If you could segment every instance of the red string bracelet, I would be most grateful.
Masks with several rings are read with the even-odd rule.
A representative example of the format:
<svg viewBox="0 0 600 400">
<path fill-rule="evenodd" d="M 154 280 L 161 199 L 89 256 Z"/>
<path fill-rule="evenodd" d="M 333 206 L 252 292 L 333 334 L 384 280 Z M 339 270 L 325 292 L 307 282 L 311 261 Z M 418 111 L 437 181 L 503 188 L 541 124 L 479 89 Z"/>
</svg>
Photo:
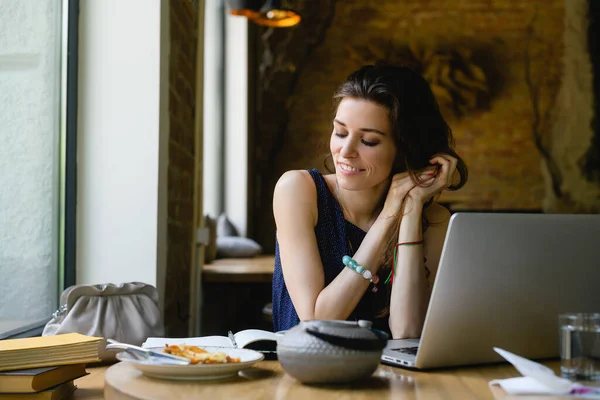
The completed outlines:
<svg viewBox="0 0 600 400">
<path fill-rule="evenodd" d="M 397 243 L 395 246 L 393 256 L 393 262 L 392 269 L 386 280 L 383 284 L 387 284 L 388 282 L 393 283 L 393 279 L 394 279 L 397 262 L 397 250 L 399 246 L 408 245 L 419 245 L 425 243 L 422 239 L 417 241 L 405 242 Z"/>
</svg>

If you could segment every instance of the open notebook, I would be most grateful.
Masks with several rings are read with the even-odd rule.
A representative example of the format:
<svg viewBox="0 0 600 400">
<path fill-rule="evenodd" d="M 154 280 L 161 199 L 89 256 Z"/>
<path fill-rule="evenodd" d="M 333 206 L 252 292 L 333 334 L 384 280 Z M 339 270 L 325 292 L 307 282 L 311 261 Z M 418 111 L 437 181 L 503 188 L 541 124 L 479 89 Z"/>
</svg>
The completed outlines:
<svg viewBox="0 0 600 400">
<path fill-rule="evenodd" d="M 166 345 L 173 345 L 182 344 L 200 346 L 211 346 L 226 347 L 243 348 L 255 350 L 264 353 L 266 359 L 272 359 L 276 358 L 276 337 L 275 333 L 263 330 L 253 329 L 247 329 L 228 336 L 218 336 L 220 335 L 198 337 L 182 338 L 169 338 L 149 337 L 142 345 L 143 348 L 150 348 L 163 347 Z"/>
</svg>

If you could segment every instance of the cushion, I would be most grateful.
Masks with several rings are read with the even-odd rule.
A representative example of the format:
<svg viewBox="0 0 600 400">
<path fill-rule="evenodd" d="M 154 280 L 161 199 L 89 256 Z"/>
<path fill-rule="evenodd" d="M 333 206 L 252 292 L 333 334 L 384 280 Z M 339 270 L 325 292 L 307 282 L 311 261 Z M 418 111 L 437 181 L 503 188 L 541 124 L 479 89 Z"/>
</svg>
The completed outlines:
<svg viewBox="0 0 600 400">
<path fill-rule="evenodd" d="M 240 236 L 236 228 L 233 224 L 228 218 L 224 212 L 217 218 L 217 225 L 216 229 L 218 237 L 227 236 Z"/>
<path fill-rule="evenodd" d="M 222 258 L 239 258 L 252 257 L 261 253 L 263 248 L 258 243 L 251 239 L 237 236 L 226 236 L 224 237 L 217 237 L 217 257 Z"/>
</svg>

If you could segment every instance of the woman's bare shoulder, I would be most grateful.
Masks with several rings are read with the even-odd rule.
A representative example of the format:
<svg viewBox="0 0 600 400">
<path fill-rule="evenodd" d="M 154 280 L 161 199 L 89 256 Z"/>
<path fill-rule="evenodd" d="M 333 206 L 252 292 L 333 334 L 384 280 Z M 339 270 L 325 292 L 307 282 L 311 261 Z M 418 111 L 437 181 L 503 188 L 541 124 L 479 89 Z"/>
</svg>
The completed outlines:
<svg viewBox="0 0 600 400">
<path fill-rule="evenodd" d="M 304 170 L 291 170 L 284 173 L 279 179 L 274 189 L 273 202 L 274 211 L 280 210 L 284 213 L 291 212 L 296 212 L 301 213 L 304 211 L 310 212 L 313 216 L 313 220 L 316 213 L 317 202 L 316 197 L 316 187 L 313 180 L 308 171 Z"/>
<path fill-rule="evenodd" d="M 310 221 L 313 227 L 316 225 L 318 216 L 316 187 L 312 178 L 309 172 L 305 170 L 291 170 L 284 173 L 279 179 L 275 187 L 273 197 L 273 211 L 278 229 L 280 223 L 286 224 L 286 221 L 296 226 L 304 221 Z"/>
<path fill-rule="evenodd" d="M 275 193 L 283 191 L 287 193 L 300 194 L 307 192 L 316 192 L 316 188 L 308 171 L 304 170 L 291 170 L 284 173 L 279 179 L 275 187 Z"/>
</svg>

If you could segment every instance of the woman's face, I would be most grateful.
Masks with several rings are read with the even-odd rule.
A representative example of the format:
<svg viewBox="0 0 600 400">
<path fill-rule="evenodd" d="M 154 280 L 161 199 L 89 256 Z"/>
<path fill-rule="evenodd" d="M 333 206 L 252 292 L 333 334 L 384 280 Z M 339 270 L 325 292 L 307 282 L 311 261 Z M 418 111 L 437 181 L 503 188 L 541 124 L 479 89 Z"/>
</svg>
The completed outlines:
<svg viewBox="0 0 600 400">
<path fill-rule="evenodd" d="M 333 131 L 330 142 L 330 149 L 335 166 L 337 178 L 340 186 L 350 190 L 366 189 L 377 185 L 388 179 L 391 172 L 396 152 L 395 144 L 392 137 L 391 127 L 387 109 L 380 105 L 370 101 L 347 97 L 340 102 L 333 124 Z"/>
</svg>

